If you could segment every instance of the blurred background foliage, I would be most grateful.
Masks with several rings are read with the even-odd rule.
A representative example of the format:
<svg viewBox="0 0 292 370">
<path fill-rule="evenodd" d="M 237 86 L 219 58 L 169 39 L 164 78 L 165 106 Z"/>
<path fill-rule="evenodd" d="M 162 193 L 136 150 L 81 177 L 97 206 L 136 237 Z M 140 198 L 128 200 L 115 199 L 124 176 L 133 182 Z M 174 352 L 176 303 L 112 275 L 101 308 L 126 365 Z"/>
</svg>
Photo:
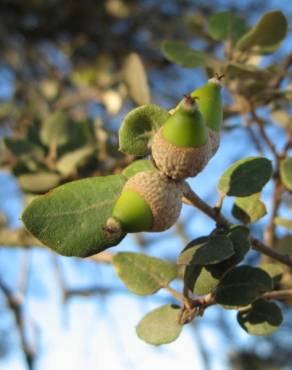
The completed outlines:
<svg viewBox="0 0 292 370">
<path fill-rule="evenodd" d="M 218 10 L 226 9 L 241 16 L 250 25 L 265 11 L 279 5 L 268 1 L 224 1 L 160 0 L 84 0 L 80 2 L 72 0 L 1 0 L 0 5 L 0 122 L 0 170 L 14 175 L 20 188 L 26 194 L 25 203 L 35 194 L 41 194 L 62 183 L 84 177 L 118 173 L 135 158 L 118 152 L 117 131 L 122 117 L 135 106 L 152 102 L 171 109 L 184 93 L 194 88 L 194 81 L 213 75 L 215 71 L 225 73 L 226 99 L 224 131 L 245 128 L 252 143 L 263 153 L 249 121 L 243 115 L 251 110 L 249 104 L 263 109 L 270 124 L 284 128 L 286 134 L 292 133 L 291 106 L 291 71 L 292 57 L 285 48 L 268 57 L 268 62 L 262 63 L 262 54 L 269 54 L 270 50 L 251 53 L 243 58 L 232 50 L 232 42 L 224 48 L 207 30 L 207 19 Z M 292 316 L 287 309 L 284 331 L 269 338 L 251 338 L 246 348 L 242 348 L 225 315 L 219 315 L 213 324 L 225 338 L 235 349 L 230 356 L 229 367 L 236 370 L 277 369 L 291 368 L 291 342 L 282 334 L 291 331 Z M 30 259 L 26 257 L 12 268 L 15 274 L 20 273 L 20 287 L 7 286 L 2 282 L 0 337 L 0 356 L 4 357 L 13 346 L 11 332 L 19 330 L 27 365 L 32 370 L 38 353 L 31 345 L 30 335 L 22 312 L 26 288 L 24 282 Z M 205 64 L 205 76 L 198 70 L 187 75 L 162 56 L 161 43 L 166 39 L 181 40 L 204 52 L 213 62 Z M 1 213 L 0 222 L 2 226 L 1 245 L 28 246 L 35 242 L 21 229 L 11 229 Z M 72 295 L 91 295 L 91 290 L 80 292 L 62 287 L 65 301 Z M 151 244 L 152 238 L 142 236 L 137 237 L 136 244 L 143 248 Z M 208 349 L 201 343 L 201 353 L 206 369 L 212 369 L 208 363 Z M 291 20 L 292 9 L 288 1 L 281 1 L 281 9 Z M 5 256 L 8 270 L 13 253 L 8 250 Z M 184 238 L 183 225 L 178 224 L 176 231 Z M 14 313 L 16 325 L 8 317 L 7 309 Z M 111 289 L 100 290 L 101 297 L 111 294 Z M 287 271 L 287 286 L 291 287 L 290 271 Z M 263 354 L 256 351 L 256 347 L 268 349 Z M 243 123 L 232 119 L 243 116 Z M 253 226 L 258 234 L 263 230 Z M 290 244 L 292 239 L 287 240 L 284 246 Z"/>
</svg>

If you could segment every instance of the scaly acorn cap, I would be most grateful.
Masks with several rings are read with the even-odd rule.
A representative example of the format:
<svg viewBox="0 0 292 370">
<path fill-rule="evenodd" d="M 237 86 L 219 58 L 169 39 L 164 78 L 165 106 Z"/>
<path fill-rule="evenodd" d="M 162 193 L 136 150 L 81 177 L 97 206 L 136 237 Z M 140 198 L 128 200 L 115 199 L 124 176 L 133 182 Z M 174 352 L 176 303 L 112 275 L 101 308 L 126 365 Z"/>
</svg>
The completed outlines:
<svg viewBox="0 0 292 370">
<path fill-rule="evenodd" d="M 121 195 L 114 207 L 112 217 L 108 219 L 107 223 L 105 228 L 110 232 L 116 232 L 121 229 L 127 232 L 154 231 L 163 231 L 171 227 L 177 220 L 180 214 L 182 203 L 182 192 L 180 184 L 166 177 L 158 171 L 144 171 L 136 174 L 128 180 L 124 187 Z"/>
<path fill-rule="evenodd" d="M 168 119 L 162 127 L 154 136 L 152 143 L 152 156 L 157 166 L 164 174 L 173 179 L 179 180 L 195 176 L 204 168 L 208 161 L 210 148 L 208 133 L 208 129 L 201 114 L 198 110 L 195 99 L 187 95 L 172 116 Z"/>
<path fill-rule="evenodd" d="M 152 157 L 157 167 L 167 176 L 175 180 L 180 180 L 195 176 L 202 171 L 208 162 L 210 155 L 210 145 L 209 141 L 197 148 L 179 148 L 165 140 L 162 134 L 163 127 L 157 131 L 153 138 L 152 145 Z"/>
<path fill-rule="evenodd" d="M 210 129 L 208 130 L 209 138 L 209 159 L 215 155 L 220 145 L 220 132 L 214 131 Z"/>
</svg>

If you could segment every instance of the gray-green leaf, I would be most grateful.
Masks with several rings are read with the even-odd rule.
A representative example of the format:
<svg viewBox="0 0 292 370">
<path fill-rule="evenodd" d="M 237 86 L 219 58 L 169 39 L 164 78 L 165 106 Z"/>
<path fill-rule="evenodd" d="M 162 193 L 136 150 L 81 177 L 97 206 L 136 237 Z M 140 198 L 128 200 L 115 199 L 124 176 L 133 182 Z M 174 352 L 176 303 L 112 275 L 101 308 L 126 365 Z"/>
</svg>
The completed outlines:
<svg viewBox="0 0 292 370">
<path fill-rule="evenodd" d="M 113 175 L 115 176 L 96 177 L 76 181 L 60 186 L 46 194 L 36 198 L 27 206 L 22 215 L 22 220 L 28 230 L 43 243 L 61 255 L 71 256 L 86 257 L 97 253 L 111 246 L 117 245 L 126 234 L 108 234 L 103 228 L 107 220 L 111 215 L 114 205 L 121 192 L 126 180 L 125 176 Z"/>
<path fill-rule="evenodd" d="M 243 329 L 248 333 L 252 335 L 261 336 L 265 336 L 270 335 L 276 331 L 281 324 L 283 320 L 282 314 L 281 310 L 276 303 L 267 301 L 262 299 L 259 299 L 252 304 L 251 309 L 246 312 L 238 312 L 237 317 L 238 322 Z"/>
<path fill-rule="evenodd" d="M 272 11 L 264 14 L 256 24 L 253 28 L 252 28 L 240 39 L 237 41 L 236 48 L 240 50 L 246 50 L 255 47 L 264 48 L 268 48 L 280 45 L 278 44 L 285 38 L 287 31 L 288 26 L 286 17 L 284 15 L 281 11 Z"/>
<path fill-rule="evenodd" d="M 177 339 L 182 329 L 182 325 L 179 324 L 179 319 L 180 309 L 178 306 L 167 304 L 149 312 L 140 322 L 136 328 L 136 330 L 138 337 L 147 343 L 154 345 L 158 345 L 165 344 L 172 342 Z"/>
<path fill-rule="evenodd" d="M 203 67 L 207 64 L 208 56 L 207 54 L 201 51 L 195 50 L 191 48 L 185 43 L 180 41 L 175 41 L 167 40 L 162 43 L 162 51 L 165 58 L 172 62 L 177 64 L 182 67 L 188 68 Z"/>
<path fill-rule="evenodd" d="M 259 157 L 249 157 L 237 161 L 226 170 L 221 177 L 218 184 L 218 189 L 221 193 L 226 195 L 233 196 L 245 197 L 261 191 L 264 186 L 269 180 L 272 174 L 272 166 L 271 161 L 265 158 Z"/>
<path fill-rule="evenodd" d="M 117 274 L 130 291 L 139 295 L 146 295 L 153 294 L 161 288 L 166 287 L 169 283 L 171 281 L 176 278 L 177 274 L 176 266 L 164 260 L 138 253 L 128 252 L 120 252 L 115 255 L 113 259 L 113 265 Z"/>
<path fill-rule="evenodd" d="M 155 133 L 165 122 L 170 115 L 166 110 L 156 105 L 151 104 L 138 107 L 127 114 L 122 123 L 119 132 L 119 150 L 125 153 L 137 156 L 143 156 L 149 153 L 149 143 Z"/>
<path fill-rule="evenodd" d="M 217 303 L 227 308 L 235 308 L 249 305 L 261 295 L 265 292 L 272 290 L 273 286 L 272 278 L 262 269 L 245 265 L 242 266 L 236 267 L 227 272 L 223 277 L 216 289 L 215 294 L 215 299 Z"/>
<path fill-rule="evenodd" d="M 209 18 L 208 25 L 208 31 L 212 38 L 218 41 L 230 40 L 234 43 L 243 36 L 243 34 L 247 31 L 247 27 L 243 19 L 235 15 L 229 11 L 219 12 L 214 14 Z"/>
</svg>

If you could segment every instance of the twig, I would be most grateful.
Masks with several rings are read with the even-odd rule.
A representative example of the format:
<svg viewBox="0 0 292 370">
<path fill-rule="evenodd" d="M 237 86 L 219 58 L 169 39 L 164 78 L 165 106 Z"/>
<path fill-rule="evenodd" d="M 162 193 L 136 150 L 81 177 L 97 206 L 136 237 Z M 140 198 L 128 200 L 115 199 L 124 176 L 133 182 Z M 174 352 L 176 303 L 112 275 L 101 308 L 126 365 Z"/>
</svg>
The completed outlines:
<svg viewBox="0 0 292 370">
<path fill-rule="evenodd" d="M 231 226 L 231 224 L 217 209 L 210 206 L 205 202 L 195 193 L 193 191 L 187 183 L 184 183 L 183 189 L 184 195 L 183 201 L 187 204 L 191 205 L 199 209 L 208 216 L 216 222 L 216 225 L 225 228 Z M 251 236 L 250 241 L 251 239 L 252 249 L 253 249 L 274 259 L 292 268 L 292 259 L 290 256 L 282 254 L 269 247 L 259 240 Z"/>
<path fill-rule="evenodd" d="M 3 292 L 6 298 L 8 304 L 14 315 L 16 324 L 18 328 L 20 336 L 22 350 L 23 350 L 28 368 L 29 370 L 33 370 L 35 358 L 36 354 L 35 349 L 27 340 L 25 330 L 25 320 L 23 314 L 23 294 L 13 294 L 10 290 L 2 280 L 0 280 L 0 288 Z"/>
</svg>

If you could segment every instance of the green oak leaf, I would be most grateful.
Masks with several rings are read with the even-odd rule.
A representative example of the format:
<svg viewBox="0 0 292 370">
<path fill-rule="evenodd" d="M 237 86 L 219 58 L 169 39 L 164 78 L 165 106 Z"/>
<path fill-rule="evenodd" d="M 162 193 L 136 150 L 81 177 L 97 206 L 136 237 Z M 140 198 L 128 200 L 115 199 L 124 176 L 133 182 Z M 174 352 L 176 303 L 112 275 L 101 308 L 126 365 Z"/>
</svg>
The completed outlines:
<svg viewBox="0 0 292 370">
<path fill-rule="evenodd" d="M 252 335 L 261 336 L 265 336 L 273 334 L 277 330 L 281 324 L 283 320 L 283 318 L 281 310 L 276 303 L 267 301 L 262 299 L 259 299 L 252 304 L 250 309 L 246 311 L 242 312 L 239 311 L 237 315 L 237 319 L 240 326 L 248 333 Z"/>
<path fill-rule="evenodd" d="M 148 160 L 136 160 L 125 168 L 122 172 L 122 173 L 125 177 L 129 178 L 135 175 L 140 172 L 148 171 L 152 171 L 157 170 L 152 161 Z"/>
<path fill-rule="evenodd" d="M 289 229 L 292 229 L 292 220 L 290 219 L 288 219 L 280 217 L 276 217 L 274 220 L 274 223 L 279 226 Z"/>
<path fill-rule="evenodd" d="M 188 68 L 203 67 L 207 64 L 209 58 L 207 54 L 201 51 L 190 48 L 186 43 L 179 41 L 165 40 L 162 45 L 162 52 L 166 59 L 182 67 Z"/>
<path fill-rule="evenodd" d="M 260 195 L 261 194 L 257 193 L 247 197 L 238 197 L 236 198 L 232 209 L 232 213 L 234 217 L 246 224 L 254 223 L 266 215 L 267 211 L 264 203 L 260 199 Z"/>
<path fill-rule="evenodd" d="M 140 295 L 147 295 L 152 294 L 159 290 L 159 289 L 167 286 L 169 282 L 176 278 L 177 274 L 177 270 L 174 265 L 164 260 L 139 253 L 127 252 L 119 252 L 113 258 L 113 265 L 116 272 L 119 277 L 131 292 Z"/>
<path fill-rule="evenodd" d="M 61 179 L 59 174 L 52 172 L 48 172 L 43 171 L 39 172 L 22 174 L 17 177 L 18 183 L 22 191 L 29 193 L 35 194 L 39 194 L 44 193 L 54 188 L 59 184 Z"/>
<path fill-rule="evenodd" d="M 245 197 L 260 192 L 266 183 L 268 182 L 272 175 L 272 166 L 271 161 L 265 158 L 259 157 L 249 157 L 237 161 L 226 170 L 221 177 L 217 186 L 219 191 L 223 194 L 231 196 Z"/>
<path fill-rule="evenodd" d="M 116 175 L 111 176 L 94 177 L 71 182 L 58 187 L 46 194 L 36 197 L 25 209 L 22 215 L 22 220 L 26 228 L 38 239 L 43 243 L 61 255 L 69 256 L 86 257 L 95 254 L 119 243 L 126 234 L 110 234 L 103 229 L 107 219 L 111 216 L 114 205 L 121 192 L 126 180 L 124 176 Z"/>
<path fill-rule="evenodd" d="M 223 262 L 218 264 L 206 266 L 194 265 L 186 265 L 184 273 L 184 284 L 191 292 L 195 294 L 202 295 L 207 294 L 213 291 L 219 283 L 222 277 L 228 269 Z"/>
<path fill-rule="evenodd" d="M 212 38 L 218 41 L 230 40 L 234 43 L 246 33 L 247 27 L 243 19 L 235 15 L 229 11 L 223 11 L 214 14 L 209 18 L 208 23 L 208 31 Z"/>
<path fill-rule="evenodd" d="M 149 312 L 139 323 L 136 328 L 136 332 L 138 337 L 147 343 L 154 345 L 158 345 L 165 344 L 172 342 L 177 339 L 182 329 L 182 325 L 179 324 L 179 320 L 180 308 L 174 305 L 167 304 Z"/>
<path fill-rule="evenodd" d="M 135 109 L 128 113 L 122 122 L 119 132 L 119 150 L 125 153 L 137 156 L 143 156 L 149 153 L 149 143 L 157 130 L 163 125 L 170 115 L 165 109 L 153 104 L 144 105 Z"/>
<path fill-rule="evenodd" d="M 223 235 L 214 235 L 207 237 L 202 237 L 194 240 L 186 246 L 187 247 L 183 250 L 178 259 L 178 264 L 193 265 L 205 265 L 216 264 L 231 257 L 234 253 L 233 244 L 227 236 Z"/>
<path fill-rule="evenodd" d="M 277 240 L 276 245 L 276 249 L 280 252 L 292 256 L 292 235 L 290 234 L 288 234 Z"/>
<path fill-rule="evenodd" d="M 41 130 L 40 135 L 41 140 L 45 145 L 49 146 L 53 144 L 60 146 L 67 144 L 71 141 L 72 137 L 72 122 L 68 113 L 64 111 L 59 110 L 51 114 L 45 122 Z"/>
<path fill-rule="evenodd" d="M 225 274 L 215 290 L 215 299 L 218 304 L 222 305 L 226 308 L 235 308 L 249 305 L 265 292 L 272 290 L 273 286 L 273 282 L 269 275 L 262 269 L 246 265 L 241 265 L 230 270 Z"/>
<path fill-rule="evenodd" d="M 288 157 L 280 163 L 280 172 L 281 180 L 288 190 L 292 191 L 292 157 Z"/>
<path fill-rule="evenodd" d="M 286 18 L 282 12 L 277 10 L 265 13 L 256 24 L 254 27 L 253 27 L 239 39 L 236 45 L 236 49 L 243 51 L 256 47 L 265 50 L 265 48 L 270 49 L 273 51 L 279 46 L 281 42 L 285 37 L 287 33 L 288 26 Z"/>
</svg>

